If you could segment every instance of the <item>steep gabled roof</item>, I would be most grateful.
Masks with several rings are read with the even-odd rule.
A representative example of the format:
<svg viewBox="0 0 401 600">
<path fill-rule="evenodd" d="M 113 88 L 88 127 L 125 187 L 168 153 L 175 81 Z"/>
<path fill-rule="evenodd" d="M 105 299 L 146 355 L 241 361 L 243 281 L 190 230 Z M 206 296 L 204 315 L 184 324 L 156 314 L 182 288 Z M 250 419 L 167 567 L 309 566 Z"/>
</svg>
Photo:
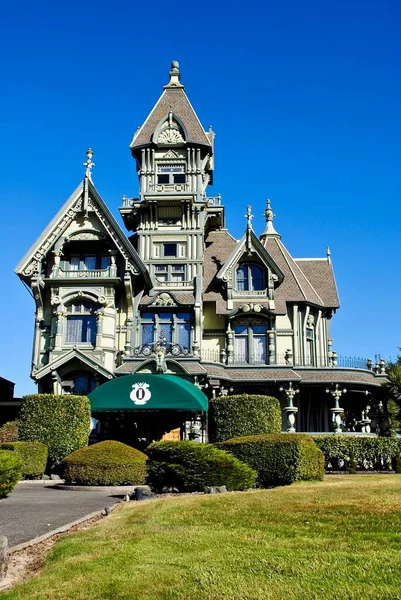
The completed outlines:
<svg viewBox="0 0 401 600">
<path fill-rule="evenodd" d="M 286 302 L 306 302 L 314 304 L 318 306 L 334 308 L 339 304 L 326 303 L 328 298 L 322 298 L 319 293 L 325 284 L 320 284 L 317 290 L 307 277 L 299 265 L 291 256 L 278 235 L 268 236 L 264 239 L 264 245 L 267 251 L 272 258 L 279 266 L 285 276 L 283 282 L 275 289 L 276 312 L 286 314 Z"/>
<path fill-rule="evenodd" d="M 217 314 L 223 314 L 227 313 L 226 299 L 222 296 L 222 288 L 221 284 L 215 277 L 237 244 L 236 240 L 231 236 L 227 230 L 222 230 L 214 230 L 209 232 L 205 241 L 205 247 L 203 269 L 203 300 L 207 302 L 216 302 L 216 310 Z"/>
<path fill-rule="evenodd" d="M 250 230 L 250 247 L 259 258 L 264 265 L 277 275 L 280 280 L 285 276 L 283 272 L 275 261 L 269 254 L 258 238 L 252 230 Z M 235 266 L 247 250 L 247 238 L 248 234 L 246 231 L 230 254 L 216 276 L 219 279 L 223 279 L 227 271 Z"/>
<path fill-rule="evenodd" d="M 327 258 L 319 258 L 317 259 L 294 259 L 295 262 L 299 267 L 322 299 L 325 305 L 334 308 L 338 308 L 340 305 L 338 293 L 333 270 L 331 263 Z"/>
<path fill-rule="evenodd" d="M 162 94 L 156 104 L 143 124 L 134 135 L 133 139 L 130 146 L 133 149 L 150 143 L 153 135 L 157 127 L 162 120 L 167 117 L 170 112 L 177 117 L 185 129 L 186 137 L 186 142 L 212 147 L 214 134 L 205 132 L 200 121 L 184 91 L 184 86 L 179 82 L 180 76 L 178 67 L 178 63 L 174 61 L 170 73 L 170 82 L 166 85 Z"/>
<path fill-rule="evenodd" d="M 45 257 L 63 235 L 69 225 L 75 218 L 78 212 L 82 210 L 85 194 L 90 198 L 91 206 L 111 237 L 116 246 L 127 261 L 128 267 L 132 273 L 137 274 L 141 273 L 150 287 L 152 286 L 149 274 L 141 259 L 109 210 L 89 178 L 85 177 L 41 234 L 34 243 L 16 267 L 15 271 L 22 279 L 30 277 L 34 271 L 38 261 Z"/>
</svg>

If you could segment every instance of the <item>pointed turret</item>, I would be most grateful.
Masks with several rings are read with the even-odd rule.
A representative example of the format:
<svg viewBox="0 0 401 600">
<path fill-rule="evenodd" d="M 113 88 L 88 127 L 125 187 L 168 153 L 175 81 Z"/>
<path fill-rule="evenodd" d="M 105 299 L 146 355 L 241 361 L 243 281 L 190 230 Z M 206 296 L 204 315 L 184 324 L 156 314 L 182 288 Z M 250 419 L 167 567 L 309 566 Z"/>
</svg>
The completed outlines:
<svg viewBox="0 0 401 600">
<path fill-rule="evenodd" d="M 266 199 L 266 208 L 264 214 L 266 221 L 266 227 L 260 238 L 261 241 L 264 242 L 267 236 L 273 236 L 281 238 L 281 235 L 275 230 L 273 222 L 274 216 L 275 216 L 271 207 L 271 203 L 270 199 Z"/>
</svg>

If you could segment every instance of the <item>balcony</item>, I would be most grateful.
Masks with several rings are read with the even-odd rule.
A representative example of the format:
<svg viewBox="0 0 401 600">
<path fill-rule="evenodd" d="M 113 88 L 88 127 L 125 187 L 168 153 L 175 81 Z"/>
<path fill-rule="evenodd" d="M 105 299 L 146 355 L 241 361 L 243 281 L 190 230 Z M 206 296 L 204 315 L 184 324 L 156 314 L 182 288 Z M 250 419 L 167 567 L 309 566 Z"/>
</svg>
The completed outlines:
<svg viewBox="0 0 401 600">
<path fill-rule="evenodd" d="M 113 279 L 117 278 L 117 265 L 111 265 L 104 269 L 86 269 L 66 270 L 60 267 L 54 267 L 50 275 L 50 279 L 109 279 Z"/>
</svg>

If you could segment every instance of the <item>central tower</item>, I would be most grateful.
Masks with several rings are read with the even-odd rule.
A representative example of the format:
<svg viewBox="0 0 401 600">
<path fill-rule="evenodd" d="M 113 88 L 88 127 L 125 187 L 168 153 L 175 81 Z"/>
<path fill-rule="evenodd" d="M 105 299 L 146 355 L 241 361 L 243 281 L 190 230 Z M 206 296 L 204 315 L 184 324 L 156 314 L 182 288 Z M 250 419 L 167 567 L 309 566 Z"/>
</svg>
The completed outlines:
<svg viewBox="0 0 401 600">
<path fill-rule="evenodd" d="M 214 132 L 204 130 L 180 82 L 179 63 L 173 60 L 169 74 L 170 79 L 156 104 L 143 124 L 136 132 L 130 145 L 131 152 L 136 164 L 139 181 L 139 199 L 123 198 L 123 205 L 120 211 L 127 229 L 135 234 L 131 240 L 152 277 L 156 305 L 184 307 L 191 323 L 191 339 L 186 338 L 188 354 L 193 354 L 201 339 L 202 277 L 204 254 L 204 239 L 206 231 L 224 226 L 224 213 L 220 198 L 208 198 L 206 194 L 207 186 L 213 183 L 213 152 Z M 137 328 L 136 343 L 139 348 L 148 338 L 143 325 L 148 316 L 153 321 L 154 331 L 148 336 L 158 339 L 164 329 L 156 323 L 164 318 L 162 307 L 161 314 L 143 315 L 144 299 L 138 305 L 141 321 Z M 168 332 L 167 342 L 178 342 L 180 336 Z"/>
</svg>

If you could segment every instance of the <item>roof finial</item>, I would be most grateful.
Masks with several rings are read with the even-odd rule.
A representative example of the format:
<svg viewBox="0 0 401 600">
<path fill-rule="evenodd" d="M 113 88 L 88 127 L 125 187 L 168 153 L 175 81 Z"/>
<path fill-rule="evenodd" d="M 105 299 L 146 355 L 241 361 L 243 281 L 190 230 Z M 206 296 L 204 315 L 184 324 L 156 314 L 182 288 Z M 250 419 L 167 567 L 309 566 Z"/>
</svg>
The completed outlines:
<svg viewBox="0 0 401 600">
<path fill-rule="evenodd" d="M 247 227 L 248 229 L 252 229 L 252 220 L 254 217 L 255 216 L 251 214 L 251 210 L 252 210 L 250 205 L 249 204 L 246 208 L 247 212 L 246 215 L 244 215 L 247 220 Z"/>
<path fill-rule="evenodd" d="M 271 200 L 267 198 L 266 203 L 266 208 L 264 214 L 264 215 L 266 219 L 266 227 L 261 237 L 262 240 L 264 236 L 270 235 L 274 235 L 278 236 L 279 235 L 276 231 L 273 224 L 273 220 L 275 216 L 271 207 Z"/>
<path fill-rule="evenodd" d="M 246 245 L 247 249 L 247 253 L 250 254 L 252 253 L 251 235 L 252 229 L 252 220 L 254 216 L 251 213 L 251 207 L 249 204 L 246 208 L 246 214 L 244 215 L 247 220 Z"/>
<path fill-rule="evenodd" d="M 329 246 L 327 246 L 326 251 L 326 255 L 328 263 L 331 264 L 331 254 Z"/>
<path fill-rule="evenodd" d="M 180 83 L 180 76 L 179 65 L 178 61 L 172 61 L 171 66 L 171 70 L 169 71 L 170 79 L 169 83 L 165 86 L 164 87 L 165 89 L 175 87 L 181 88 L 185 87 Z"/>
<path fill-rule="evenodd" d="M 88 148 L 87 152 L 86 150 L 87 161 L 82 164 L 86 167 L 85 173 L 85 177 L 86 177 L 91 181 L 92 181 L 91 174 L 92 167 L 96 164 L 91 160 L 94 153 L 92 149 Z"/>
</svg>

